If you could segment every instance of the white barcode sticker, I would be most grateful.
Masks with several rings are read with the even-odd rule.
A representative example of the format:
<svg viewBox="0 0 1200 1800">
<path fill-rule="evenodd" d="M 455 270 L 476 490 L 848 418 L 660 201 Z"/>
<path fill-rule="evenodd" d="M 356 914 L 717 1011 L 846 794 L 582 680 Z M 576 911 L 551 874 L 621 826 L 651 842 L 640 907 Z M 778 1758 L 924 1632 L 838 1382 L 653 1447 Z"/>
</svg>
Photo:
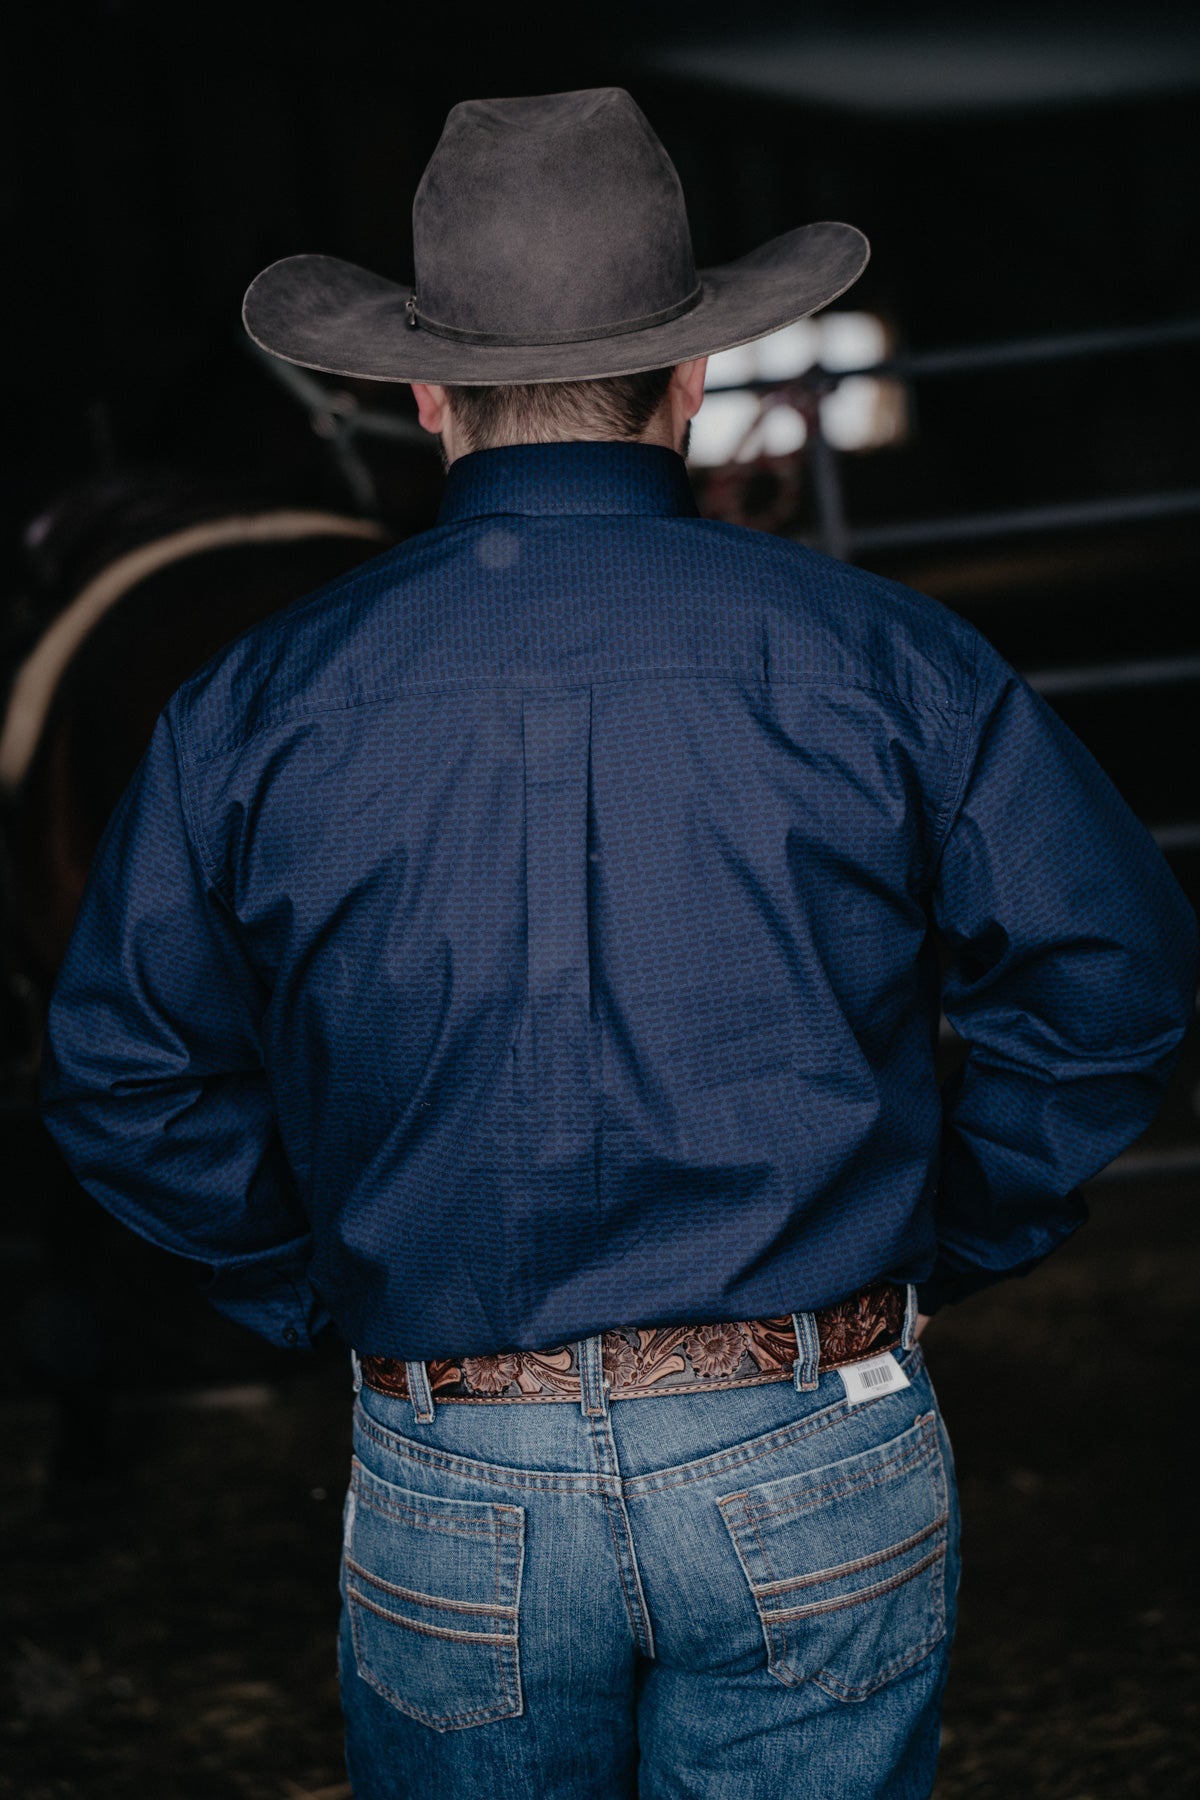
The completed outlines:
<svg viewBox="0 0 1200 1800">
<path fill-rule="evenodd" d="M 910 1385 L 909 1378 L 890 1352 L 876 1357 L 841 1367 L 837 1371 L 843 1380 L 848 1404 L 856 1405 L 885 1393 L 898 1391 Z"/>
</svg>

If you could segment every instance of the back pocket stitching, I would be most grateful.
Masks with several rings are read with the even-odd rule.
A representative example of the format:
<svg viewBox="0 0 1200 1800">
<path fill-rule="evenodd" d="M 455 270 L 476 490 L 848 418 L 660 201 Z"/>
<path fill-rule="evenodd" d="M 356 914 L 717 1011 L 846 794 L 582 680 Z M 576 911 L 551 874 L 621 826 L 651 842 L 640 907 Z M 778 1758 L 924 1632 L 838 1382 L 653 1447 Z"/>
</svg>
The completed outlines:
<svg viewBox="0 0 1200 1800">
<path fill-rule="evenodd" d="M 502 1520 L 492 1524 L 452 1523 L 434 1515 L 410 1508 L 382 1503 L 368 1490 L 359 1488 L 358 1501 L 368 1510 L 375 1511 L 381 1516 L 410 1520 L 431 1532 L 488 1542 L 510 1529 Z"/>
<path fill-rule="evenodd" d="M 514 1642 L 514 1633 L 479 1632 L 449 1627 L 438 1627 L 394 1612 L 371 1599 L 357 1589 L 347 1585 L 347 1593 L 357 1603 L 389 1622 L 421 1634 L 456 1642 L 495 1645 L 508 1645 Z"/>
<path fill-rule="evenodd" d="M 523 1508 L 492 1501 L 464 1503 L 447 1500 L 447 1509 L 463 1503 L 500 1517 L 494 1519 L 437 1510 L 429 1511 L 392 1498 L 389 1494 L 379 1492 L 380 1478 L 371 1475 L 356 1455 L 352 1459 L 351 1485 L 361 1503 L 385 1516 L 406 1517 L 443 1532 L 488 1539 L 500 1532 L 519 1534 L 522 1528 Z"/>
<path fill-rule="evenodd" d="M 520 1716 L 524 1711 L 520 1685 L 519 1606 L 524 1564 L 524 1508 L 488 1502 L 482 1503 L 492 1516 L 490 1521 L 479 1520 L 479 1525 L 491 1528 L 449 1534 L 494 1540 L 495 1557 L 493 1578 L 494 1616 L 511 1611 L 500 1599 L 504 1550 L 516 1553 L 512 1604 L 513 1632 L 502 1634 L 475 1634 L 421 1625 L 372 1603 L 347 1585 L 347 1608 L 358 1676 L 403 1714 L 434 1729 L 443 1730 Z M 489 1652 L 500 1682 L 502 1699 L 488 1705 L 454 1713 L 434 1714 L 418 1704 L 397 1694 L 369 1664 L 361 1635 L 361 1610 L 369 1610 L 392 1624 L 452 1642 L 479 1641 Z M 374 1485 L 380 1478 L 372 1477 L 370 1486 L 360 1478 L 370 1474 L 354 1456 L 351 1486 L 369 1509 L 410 1518 L 424 1529 L 442 1530 L 442 1520 L 430 1512 L 398 1502 L 390 1506 Z M 436 1604 L 457 1604 L 431 1596 Z M 344 1561 L 351 1562 L 348 1547 L 343 1550 Z M 379 1579 L 362 1569 L 365 1580 Z"/>
<path fill-rule="evenodd" d="M 345 1559 L 347 1567 L 364 1580 L 395 1598 L 406 1600 L 416 1605 L 491 1617 L 502 1616 L 516 1619 L 518 1607 L 504 1604 L 499 1599 L 499 1559 L 497 1559 L 496 1582 L 497 1599 L 492 1603 L 462 1601 L 423 1593 L 394 1584 L 364 1568 L 347 1554 Z"/>
<path fill-rule="evenodd" d="M 518 1647 L 515 1639 L 494 1647 L 504 1699 L 489 1706 L 451 1714 L 432 1714 L 412 1701 L 402 1698 L 364 1663 L 357 1609 L 352 1605 L 349 1611 L 358 1675 L 400 1712 L 431 1728 L 439 1730 L 519 1716 L 522 1710 L 519 1694 L 514 1705 L 509 1681 L 510 1665 L 517 1660 Z"/>
<path fill-rule="evenodd" d="M 843 1682 L 829 1669 L 822 1667 L 797 1680 L 777 1666 L 771 1666 L 771 1636 L 777 1636 L 780 1648 L 774 1660 L 777 1665 L 792 1653 L 793 1645 L 789 1640 L 787 1627 L 799 1625 L 804 1615 L 790 1610 L 778 1632 L 772 1635 L 761 1610 L 755 1602 L 767 1641 L 770 1673 L 785 1685 L 799 1687 L 807 1680 L 838 1698 L 851 1701 L 864 1699 L 925 1657 L 945 1635 L 944 1571 L 946 1544 L 942 1546 L 910 1573 L 914 1576 L 936 1563 L 941 1563 L 940 1578 L 935 1581 L 933 1627 L 927 1636 L 892 1660 L 868 1682 L 854 1685 Z M 910 1576 L 906 1575 L 880 1586 L 880 1595 L 902 1585 Z M 836 1610 L 832 1605 L 821 1609 L 826 1612 Z"/>
<path fill-rule="evenodd" d="M 747 1494 L 725 1496 L 717 1503 L 723 1508 L 735 1500 L 740 1500 L 749 1521 L 801 1515 L 825 1505 L 832 1499 L 849 1498 L 867 1488 L 881 1486 L 911 1471 L 923 1461 L 933 1463 L 938 1453 L 936 1438 L 922 1438 L 911 1450 L 872 1467 L 858 1478 L 846 1477 L 808 1490 L 800 1500 L 775 1506 L 769 1505 L 753 1506 Z"/>
<path fill-rule="evenodd" d="M 772 1620 L 784 1623 L 828 1613 L 878 1597 L 903 1585 L 925 1571 L 946 1554 L 946 1545 L 944 1541 L 917 1563 L 884 1581 L 877 1582 L 841 1597 L 808 1602 L 802 1605 L 774 1610 L 760 1615 Z"/>
<path fill-rule="evenodd" d="M 757 1584 L 751 1583 L 756 1596 L 768 1597 L 780 1593 L 791 1592 L 801 1587 L 814 1585 L 876 1566 L 914 1548 L 927 1538 L 944 1529 L 948 1522 L 948 1513 L 943 1512 L 930 1524 L 890 1548 L 806 1575 Z"/>
<path fill-rule="evenodd" d="M 927 1561 L 926 1566 L 933 1562 L 940 1564 L 934 1584 L 934 1610 L 932 1630 L 923 1640 L 885 1666 L 871 1682 L 852 1686 L 843 1682 L 831 1671 L 825 1668 L 815 1671 L 811 1678 L 817 1686 L 839 1699 L 850 1701 L 865 1699 L 903 1672 L 923 1659 L 943 1639 L 945 1632 L 945 1555 L 948 1537 L 948 1522 L 941 1529 L 942 1541 L 938 1553 Z M 940 1480 L 940 1500 L 944 1508 L 947 1501 L 945 1470 L 940 1451 L 940 1445 L 936 1445 L 935 1470 Z"/>
<path fill-rule="evenodd" d="M 761 1520 L 812 1511 L 814 1507 L 753 1507 L 748 1489 L 718 1499 L 717 1504 L 724 1518 L 758 1618 L 767 1654 L 768 1672 L 787 1687 L 801 1687 L 808 1679 L 838 1699 L 864 1699 L 928 1654 L 945 1634 L 945 1555 L 947 1547 L 948 1515 L 946 1472 L 934 1414 L 927 1413 L 914 1422 L 923 1429 L 911 1455 L 898 1454 L 874 1465 L 875 1476 L 885 1469 L 889 1471 L 884 1480 L 864 1478 L 840 1490 L 837 1483 L 825 1484 L 819 1492 L 840 1498 L 886 1482 L 927 1460 L 939 1484 L 939 1513 L 935 1527 L 943 1536 L 939 1549 L 913 1569 L 878 1587 L 878 1595 L 899 1587 L 935 1563 L 941 1563 L 940 1578 L 935 1583 L 934 1627 L 927 1637 L 885 1666 L 870 1683 L 851 1687 L 823 1667 L 798 1679 L 779 1667 L 794 1649 L 786 1628 L 812 1616 L 815 1608 L 788 1609 L 783 1613 L 765 1611 L 759 1599 L 763 1588 L 778 1588 L 778 1577 L 763 1585 L 753 1582 L 726 1510 L 733 1511 L 735 1502 L 758 1547 L 764 1568 L 771 1572 L 772 1563 L 758 1528 Z M 860 1602 L 866 1595 L 861 1591 L 854 1599 Z M 827 1604 L 821 1611 L 836 1610 Z"/>
<path fill-rule="evenodd" d="M 936 1604 L 933 1629 L 925 1640 L 885 1667 L 872 1682 L 858 1687 L 850 1687 L 840 1681 L 831 1671 L 824 1669 L 817 1671 L 812 1678 L 815 1684 L 838 1698 L 849 1700 L 864 1699 L 901 1673 L 921 1660 L 940 1642 L 945 1633 L 945 1548 L 943 1544 L 936 1560 L 941 1562 L 940 1576 L 935 1585 Z"/>
</svg>

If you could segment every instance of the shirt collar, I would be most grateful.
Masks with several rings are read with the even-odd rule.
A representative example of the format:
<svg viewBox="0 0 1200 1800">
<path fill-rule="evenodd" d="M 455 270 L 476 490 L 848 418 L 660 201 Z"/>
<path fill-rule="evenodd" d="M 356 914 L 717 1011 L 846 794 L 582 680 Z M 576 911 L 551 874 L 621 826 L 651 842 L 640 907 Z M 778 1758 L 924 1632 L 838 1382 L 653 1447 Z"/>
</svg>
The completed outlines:
<svg viewBox="0 0 1200 1800">
<path fill-rule="evenodd" d="M 683 458 L 667 448 L 636 443 L 587 441 L 508 446 L 476 452 L 456 459 L 449 469 L 438 521 L 443 526 L 493 514 L 557 515 L 646 515 L 695 516 L 697 509 Z"/>
</svg>

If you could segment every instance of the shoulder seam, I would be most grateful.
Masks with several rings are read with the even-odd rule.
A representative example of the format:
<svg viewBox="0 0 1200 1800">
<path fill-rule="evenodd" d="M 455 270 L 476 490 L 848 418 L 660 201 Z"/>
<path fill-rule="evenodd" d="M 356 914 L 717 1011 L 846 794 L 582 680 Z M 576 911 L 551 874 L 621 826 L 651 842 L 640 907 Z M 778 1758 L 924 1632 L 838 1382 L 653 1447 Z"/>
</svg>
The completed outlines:
<svg viewBox="0 0 1200 1800">
<path fill-rule="evenodd" d="M 945 796 L 937 818 L 933 862 L 935 870 L 944 850 L 964 794 L 970 758 L 968 752 L 974 736 L 973 729 L 978 705 L 979 685 L 979 640 L 973 644 L 970 705 L 958 710 L 954 742 L 950 757 L 950 775 Z"/>
</svg>

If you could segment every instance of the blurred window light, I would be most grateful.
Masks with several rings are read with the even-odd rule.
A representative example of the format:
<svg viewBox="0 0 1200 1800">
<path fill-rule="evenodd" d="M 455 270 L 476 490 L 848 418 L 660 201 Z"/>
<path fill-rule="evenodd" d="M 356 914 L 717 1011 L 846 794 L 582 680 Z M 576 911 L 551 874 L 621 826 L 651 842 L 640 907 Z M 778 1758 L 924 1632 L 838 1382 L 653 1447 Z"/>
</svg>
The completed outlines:
<svg viewBox="0 0 1200 1800">
<path fill-rule="evenodd" d="M 748 390 L 708 394 L 691 425 L 689 460 L 698 466 L 712 467 L 740 460 L 749 460 L 754 453 L 752 446 L 747 452 L 762 412 L 759 398 Z"/>
<path fill-rule="evenodd" d="M 714 354 L 709 360 L 705 389 L 726 390 L 709 392 L 692 426 L 689 458 L 698 468 L 791 455 L 803 448 L 808 430 L 801 412 L 787 401 L 754 393 L 748 385 L 758 381 L 792 381 L 818 365 L 831 372 L 872 367 L 888 355 L 889 337 L 883 321 L 871 313 L 829 312 L 796 323 L 749 344 Z M 851 376 L 821 402 L 822 429 L 831 444 L 840 451 L 874 450 L 903 440 L 907 425 L 904 390 L 898 382 L 866 376 Z"/>
<path fill-rule="evenodd" d="M 807 427 L 804 419 L 794 408 L 780 405 L 771 408 L 763 419 L 759 441 L 760 453 L 767 456 L 788 456 L 802 448 L 807 436 Z"/>
<path fill-rule="evenodd" d="M 898 381 L 852 376 L 843 381 L 820 403 L 823 433 L 835 450 L 862 451 L 879 449 L 899 444 L 909 434 L 905 390 Z"/>
<path fill-rule="evenodd" d="M 884 359 L 888 349 L 887 333 L 882 320 L 871 314 L 860 312 L 827 312 L 814 322 L 821 333 L 821 349 L 819 359 L 825 368 L 835 371 L 868 367 Z"/>
</svg>

